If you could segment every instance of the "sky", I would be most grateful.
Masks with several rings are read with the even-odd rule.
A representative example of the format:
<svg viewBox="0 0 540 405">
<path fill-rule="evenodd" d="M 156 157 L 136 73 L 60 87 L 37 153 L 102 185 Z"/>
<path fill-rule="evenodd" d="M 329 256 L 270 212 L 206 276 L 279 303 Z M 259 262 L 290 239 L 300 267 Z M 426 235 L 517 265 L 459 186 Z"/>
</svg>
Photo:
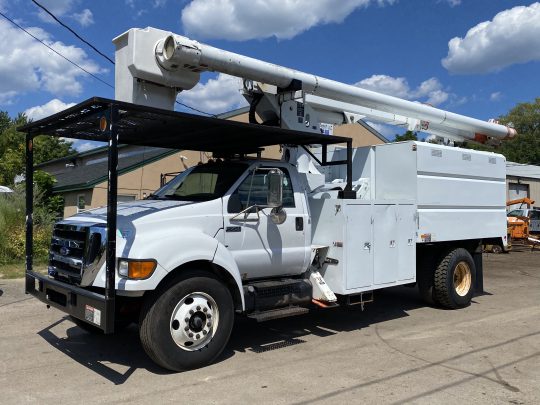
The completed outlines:
<svg viewBox="0 0 540 405">
<path fill-rule="evenodd" d="M 188 0 L 37 0 L 68 26 L 110 58 L 115 59 L 112 39 L 130 28 L 151 26 L 176 33 L 227 50 L 406 99 L 426 102 L 443 109 L 485 120 L 503 115 L 518 103 L 532 101 L 540 95 L 540 3 L 508 0 Z M 34 121 L 93 96 L 114 98 L 114 90 L 102 82 L 114 86 L 114 66 L 47 15 L 29 0 L 0 0 L 0 11 L 56 51 L 77 64 L 89 73 L 74 66 L 0 16 L 0 109 L 14 117 L 23 111 Z M 221 113 L 246 105 L 239 91 L 240 80 L 221 74 L 205 73 L 196 87 L 179 95 L 179 101 L 209 113 Z M 395 134 L 396 128 L 376 125 L 378 129 L 391 140 Z M 81 151 L 93 145 L 79 140 L 75 145 Z"/>
</svg>

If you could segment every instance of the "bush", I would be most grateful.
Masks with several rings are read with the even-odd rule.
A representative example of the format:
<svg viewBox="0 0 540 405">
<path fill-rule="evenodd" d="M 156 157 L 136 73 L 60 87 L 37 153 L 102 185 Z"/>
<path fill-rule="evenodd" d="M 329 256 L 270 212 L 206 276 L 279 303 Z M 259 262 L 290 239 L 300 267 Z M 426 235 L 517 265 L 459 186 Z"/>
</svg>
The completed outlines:
<svg viewBox="0 0 540 405">
<path fill-rule="evenodd" d="M 3 193 L 0 197 L 0 264 L 19 262 L 24 260 L 25 256 L 25 194 L 19 187 L 12 193 Z M 40 199 L 40 193 L 36 190 L 34 213 L 34 262 L 43 262 L 47 260 L 52 230 L 52 226 L 54 222 L 54 215 L 49 212 L 47 208 L 41 206 Z"/>
</svg>

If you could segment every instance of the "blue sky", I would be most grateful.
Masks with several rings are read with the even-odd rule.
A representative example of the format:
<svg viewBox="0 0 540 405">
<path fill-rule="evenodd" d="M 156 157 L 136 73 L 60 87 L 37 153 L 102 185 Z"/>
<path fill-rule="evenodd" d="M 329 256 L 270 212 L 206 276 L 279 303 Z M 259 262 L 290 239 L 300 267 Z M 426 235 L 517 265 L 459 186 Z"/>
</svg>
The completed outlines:
<svg viewBox="0 0 540 405">
<path fill-rule="evenodd" d="M 114 57 L 112 38 L 130 28 L 151 26 L 185 35 L 224 49 L 404 98 L 429 102 L 441 108 L 486 120 L 504 114 L 517 103 L 531 101 L 540 94 L 540 3 L 505 0 L 196 0 L 189 1 L 157 0 L 38 0 L 68 25 L 110 57 Z M 114 97 L 113 90 L 72 66 L 0 17 L 0 109 L 14 116 L 21 111 L 36 119 L 92 96 Z M 114 84 L 114 66 L 93 51 L 57 23 L 44 16 L 32 2 L 25 0 L 0 0 L 0 11 L 60 52 L 108 83 Z M 218 114 L 245 104 L 238 91 L 238 81 L 222 75 L 205 74 L 195 89 L 179 96 L 179 100 L 206 111 Z M 89 145 L 77 144 L 82 150 Z"/>
</svg>

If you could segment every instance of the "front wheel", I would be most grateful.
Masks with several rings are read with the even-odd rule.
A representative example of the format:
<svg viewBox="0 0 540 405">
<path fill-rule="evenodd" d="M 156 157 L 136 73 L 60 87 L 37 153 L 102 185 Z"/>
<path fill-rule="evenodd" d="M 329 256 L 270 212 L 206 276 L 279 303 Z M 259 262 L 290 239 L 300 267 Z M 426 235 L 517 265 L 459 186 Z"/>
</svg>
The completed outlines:
<svg viewBox="0 0 540 405">
<path fill-rule="evenodd" d="M 159 365 L 170 370 L 177 371 L 197 368 L 209 364 L 216 359 L 225 347 L 229 339 L 234 321 L 234 310 L 232 298 L 228 288 L 211 274 L 192 273 L 188 272 L 181 278 L 164 290 L 155 292 L 146 302 L 141 313 L 140 330 L 140 339 L 146 353 Z"/>
<path fill-rule="evenodd" d="M 457 248 L 449 252 L 444 256 L 435 270 L 434 279 L 434 295 L 435 301 L 444 307 L 451 309 L 466 307 L 470 304 L 474 291 L 474 287 L 476 276 L 475 265 L 472 257 L 468 251 L 462 248 Z"/>
</svg>

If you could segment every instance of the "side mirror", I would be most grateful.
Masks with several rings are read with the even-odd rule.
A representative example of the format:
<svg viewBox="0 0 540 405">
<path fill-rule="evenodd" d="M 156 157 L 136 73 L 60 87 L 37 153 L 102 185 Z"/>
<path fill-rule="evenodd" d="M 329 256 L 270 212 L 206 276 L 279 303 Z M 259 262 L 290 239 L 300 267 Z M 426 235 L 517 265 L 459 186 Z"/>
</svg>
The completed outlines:
<svg viewBox="0 0 540 405">
<path fill-rule="evenodd" d="M 283 178 L 284 176 L 282 171 L 278 169 L 273 169 L 268 172 L 267 178 L 268 182 L 267 206 L 270 208 L 277 208 L 283 206 Z"/>
</svg>

